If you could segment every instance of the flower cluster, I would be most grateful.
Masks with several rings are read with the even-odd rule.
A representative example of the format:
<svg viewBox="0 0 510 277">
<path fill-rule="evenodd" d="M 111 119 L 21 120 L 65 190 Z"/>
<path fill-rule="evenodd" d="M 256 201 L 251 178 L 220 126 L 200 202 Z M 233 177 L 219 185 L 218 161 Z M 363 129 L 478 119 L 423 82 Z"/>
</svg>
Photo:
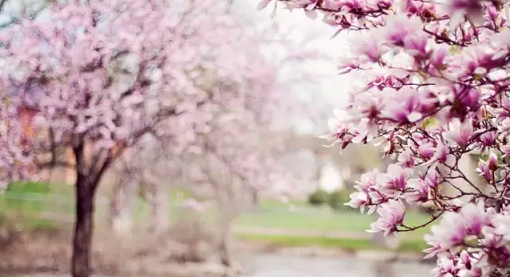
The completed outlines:
<svg viewBox="0 0 510 277">
<path fill-rule="evenodd" d="M 352 207 L 377 211 L 379 218 L 372 226 L 371 231 L 381 231 L 388 235 L 401 231 L 411 231 L 443 218 L 426 239 L 431 246 L 428 256 L 439 256 L 435 276 L 488 276 L 506 273 L 509 268 L 508 216 L 510 180 L 508 155 L 510 151 L 509 130 L 510 116 L 510 32 L 507 12 L 509 4 L 505 1 L 449 0 L 442 1 L 398 0 L 274 0 L 269 2 L 291 9 L 301 9 L 322 14 L 326 23 L 343 30 L 359 31 L 354 38 L 352 51 L 343 57 L 340 65 L 341 73 L 363 71 L 368 80 L 364 89 L 352 93 L 346 110 L 329 121 L 330 131 L 328 139 L 344 148 L 351 144 L 379 143 L 384 146 L 384 153 L 396 160 L 385 172 L 370 172 L 363 175 L 349 203 Z M 425 203 L 432 206 L 431 220 L 419 226 L 408 226 L 405 221 L 405 207 Z M 481 155 L 477 170 L 464 167 L 461 163 L 472 155 Z"/>
</svg>

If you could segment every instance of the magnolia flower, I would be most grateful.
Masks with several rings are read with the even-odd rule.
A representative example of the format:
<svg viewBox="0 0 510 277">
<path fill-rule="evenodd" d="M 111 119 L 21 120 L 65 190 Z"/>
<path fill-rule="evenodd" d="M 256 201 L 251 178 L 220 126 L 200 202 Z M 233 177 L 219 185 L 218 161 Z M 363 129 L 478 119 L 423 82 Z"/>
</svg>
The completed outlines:
<svg viewBox="0 0 510 277">
<path fill-rule="evenodd" d="M 489 168 L 488 164 L 484 161 L 480 160 L 478 166 L 476 170 L 479 174 L 481 176 L 488 182 L 490 182 L 492 178 L 491 173 L 492 175 L 492 171 Z"/>
<path fill-rule="evenodd" d="M 396 201 L 391 201 L 381 205 L 377 210 L 379 217 L 376 222 L 375 222 L 370 225 L 371 229 L 366 231 L 374 233 L 379 232 L 384 232 L 384 235 L 389 235 L 393 233 L 397 230 L 397 226 L 403 223 L 404 218 L 405 214 L 405 208 L 400 202 Z"/>
<path fill-rule="evenodd" d="M 443 44 L 439 44 L 432 52 L 431 57 L 430 56 L 429 62 L 432 66 L 438 70 L 443 70 L 446 65 L 446 59 L 449 50 L 447 45 Z"/>
<path fill-rule="evenodd" d="M 460 263 L 458 267 L 459 269 L 458 276 L 461 277 L 481 277 L 485 276 L 483 273 L 482 269 L 476 266 L 475 262 L 478 262 L 472 258 L 466 251 L 462 251 L 460 255 Z"/>
<path fill-rule="evenodd" d="M 410 179 L 408 182 L 408 187 L 412 189 L 411 191 L 405 194 L 405 199 L 410 203 L 412 203 L 425 202 L 429 200 L 429 196 L 430 188 L 424 180 L 418 179 Z"/>
<path fill-rule="evenodd" d="M 356 102 L 354 103 L 356 110 L 360 116 L 371 120 L 378 117 L 381 112 L 383 108 L 383 98 L 381 94 L 377 93 L 373 93 L 367 92 L 366 94 L 360 95 L 356 97 Z"/>
<path fill-rule="evenodd" d="M 370 204 L 369 197 L 367 193 L 363 192 L 355 192 L 351 194 L 350 195 L 350 201 L 347 203 L 344 204 L 346 205 L 356 209 L 360 207 L 366 206 Z"/>
<path fill-rule="evenodd" d="M 491 152 L 487 161 L 480 160 L 478 166 L 476 170 L 480 175 L 484 177 L 487 182 L 491 182 L 492 180 L 492 173 L 498 169 L 498 164 L 497 166 L 498 159 L 496 154 L 492 152 Z"/>
<path fill-rule="evenodd" d="M 479 139 L 483 147 L 487 147 L 492 146 L 494 145 L 497 134 L 496 130 L 493 131 L 485 132 L 481 135 Z"/>
<path fill-rule="evenodd" d="M 337 65 L 339 72 L 337 73 L 342 74 L 346 74 L 352 71 L 360 68 L 360 65 L 352 59 L 351 58 L 343 57 L 339 60 L 338 65 L 338 67 Z"/>
<path fill-rule="evenodd" d="M 444 144 L 441 140 L 439 140 L 435 149 L 434 154 L 433 160 L 440 162 L 438 163 L 443 163 L 447 165 L 451 166 L 454 164 L 455 160 L 455 156 L 452 154 L 450 154 L 450 148 Z"/>
<path fill-rule="evenodd" d="M 471 119 L 465 119 L 464 122 L 460 121 L 459 119 L 455 118 L 448 125 L 448 130 L 445 134 L 445 138 L 451 143 L 454 143 L 460 146 L 467 146 L 470 141 L 471 137 L 473 133 L 473 128 Z"/>
<path fill-rule="evenodd" d="M 383 114 L 384 116 L 400 123 L 404 123 L 415 122 L 422 118 L 421 110 L 425 109 L 427 108 L 423 108 L 424 103 L 422 98 L 422 94 L 418 91 L 409 87 L 401 88 L 398 92 L 396 90 L 387 88 L 380 93 L 386 96 L 386 100 L 384 103 Z"/>
<path fill-rule="evenodd" d="M 455 264 L 454 257 L 451 255 L 441 255 L 437 261 L 437 267 L 433 270 L 430 272 L 436 277 L 452 277 L 457 276 L 457 274 L 459 270 Z"/>
<path fill-rule="evenodd" d="M 432 235 L 425 238 L 436 249 L 432 250 L 436 253 L 447 250 L 455 250 L 454 247 L 462 245 L 468 237 L 472 237 L 476 238 L 482 234 L 482 230 L 491 223 L 492 215 L 486 212 L 485 209 L 484 202 L 480 201 L 477 205 L 472 203 L 465 204 L 461 209 L 459 213 L 450 212 L 443 216 L 440 224 L 431 228 Z"/>
<path fill-rule="evenodd" d="M 461 262 L 463 267 L 468 269 L 472 267 L 472 259 L 470 255 L 469 255 L 467 251 L 462 251 L 460 254 L 460 262 Z"/>
<path fill-rule="evenodd" d="M 429 234 L 425 234 L 427 235 L 424 235 L 424 239 L 428 245 L 432 246 L 431 247 L 423 250 L 423 252 L 427 254 L 423 258 L 426 259 L 433 257 L 442 252 L 446 250 L 441 246 L 441 242 L 438 237 Z"/>
<path fill-rule="evenodd" d="M 454 246 L 462 245 L 467 234 L 466 225 L 465 227 L 464 221 L 460 215 L 456 213 L 446 213 L 443 217 L 439 225 L 433 226 L 431 228 L 432 235 L 425 238 L 428 243 L 427 239 L 434 243 L 438 243 L 441 248 L 441 251 L 449 249 Z M 452 228 L 453 225 L 456 228 Z"/>
<path fill-rule="evenodd" d="M 415 163 L 414 154 L 408 149 L 405 150 L 405 151 L 401 153 L 398 157 L 398 164 L 406 168 L 410 168 L 414 167 Z"/>
<path fill-rule="evenodd" d="M 486 213 L 484 203 L 485 202 L 481 201 L 476 205 L 472 203 L 467 204 L 462 207 L 460 213 L 460 217 L 461 215 L 463 220 L 466 228 L 466 234 L 476 236 L 480 235 L 483 227 L 490 224 L 490 216 Z"/>
<path fill-rule="evenodd" d="M 422 59 L 427 55 L 427 51 L 428 37 L 425 33 L 421 32 L 416 32 L 408 35 L 404 38 L 404 47 L 405 49 L 408 53 L 416 58 L 420 58 Z"/>
<path fill-rule="evenodd" d="M 439 184 L 439 176 L 435 169 L 436 168 L 431 168 L 426 175 L 421 176 L 420 179 L 410 179 L 408 182 L 408 188 L 412 190 L 405 193 L 405 198 L 408 202 L 412 203 L 425 202 L 429 200 L 430 192 L 431 189 L 436 188 Z"/>
<path fill-rule="evenodd" d="M 488 166 L 490 170 L 494 171 L 497 170 L 498 167 L 497 162 L 498 164 L 498 159 L 497 155 L 493 152 L 491 152 L 487 161 Z"/>
<path fill-rule="evenodd" d="M 431 188 L 435 188 L 438 187 L 440 180 L 440 176 L 435 167 L 431 167 L 423 179 L 427 186 Z"/>
<path fill-rule="evenodd" d="M 510 216 L 501 214 L 498 214 L 493 217 L 491 221 L 495 228 L 494 233 L 503 237 L 506 241 L 510 241 Z"/>
<path fill-rule="evenodd" d="M 432 143 L 427 143 L 420 145 L 418 148 L 418 152 L 422 158 L 426 160 L 430 160 L 436 154 L 435 149 Z"/>
<path fill-rule="evenodd" d="M 380 190 L 385 194 L 390 195 L 394 194 L 397 191 L 404 191 L 407 185 L 407 181 L 409 178 L 409 172 L 405 169 L 399 166 L 391 163 L 388 167 L 387 173 L 378 175 L 376 181 L 381 186 Z"/>
<path fill-rule="evenodd" d="M 361 181 L 357 181 L 357 185 L 355 187 L 359 190 L 361 191 L 368 192 L 377 185 L 376 181 L 377 177 L 381 174 L 377 168 L 372 171 L 368 172 L 367 172 L 361 175 L 360 180 Z"/>
<path fill-rule="evenodd" d="M 397 15 L 391 15 L 387 17 L 387 22 L 384 30 L 385 32 L 385 37 L 388 41 L 397 46 L 404 46 L 406 38 L 410 35 L 414 35 L 421 32 L 422 23 L 419 17 L 413 17 L 409 18 L 404 14 L 399 14 Z M 408 39 L 410 44 L 414 44 L 417 42 L 412 42 L 413 39 Z"/>
<path fill-rule="evenodd" d="M 361 63 L 366 61 L 375 63 L 379 61 L 382 56 L 388 51 L 382 44 L 383 37 L 381 33 L 374 29 L 369 35 L 363 36 L 358 37 L 358 41 L 353 45 L 353 49 L 354 55 L 359 57 Z"/>
</svg>

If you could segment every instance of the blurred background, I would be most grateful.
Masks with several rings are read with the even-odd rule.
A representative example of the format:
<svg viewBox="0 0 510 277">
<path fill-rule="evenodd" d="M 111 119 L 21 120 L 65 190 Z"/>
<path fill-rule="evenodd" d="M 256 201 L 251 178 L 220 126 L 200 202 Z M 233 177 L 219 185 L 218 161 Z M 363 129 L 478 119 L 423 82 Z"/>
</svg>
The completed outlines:
<svg viewBox="0 0 510 277">
<path fill-rule="evenodd" d="M 365 215 L 344 205 L 362 173 L 378 168 L 384 171 L 389 161 L 381 159 L 380 150 L 372 146 L 350 147 L 340 153 L 340 147 L 323 147 L 327 142 L 317 137 L 328 132 L 327 121 L 334 109 L 343 106 L 349 90 L 357 85 L 355 78 L 337 76 L 336 63 L 346 50 L 347 33 L 330 39 L 335 30 L 319 20 L 312 20 L 303 13 L 268 9 L 257 11 L 257 0 L 234 0 L 226 6 L 225 13 L 236 20 L 248 42 L 251 36 L 266 38 L 270 43 L 260 43 L 255 55 L 245 44 L 230 50 L 229 55 L 217 54 L 222 60 L 245 58 L 243 68 L 268 66 L 270 76 L 263 79 L 254 78 L 253 88 L 259 89 L 257 81 L 271 79 L 271 90 L 279 91 L 276 98 L 261 101 L 271 106 L 271 112 L 263 116 L 255 113 L 258 107 L 242 114 L 259 119 L 255 128 L 248 128 L 245 120 L 235 127 L 243 130 L 231 135 L 220 120 L 216 129 L 198 143 L 176 150 L 172 139 L 166 137 L 148 138 L 120 158 L 103 179 L 96 200 L 96 228 L 93 244 L 93 266 L 97 274 L 112 276 L 212 276 L 225 274 L 268 277 L 293 276 L 427 276 L 430 266 L 422 263 L 423 236 L 428 230 L 403 235 L 389 242 L 379 236 L 364 232 L 376 217 Z M 47 170 L 39 182 L 13 183 L 0 197 L 0 277 L 27 275 L 66 275 L 69 271 L 70 244 L 75 212 L 74 193 L 75 171 L 67 169 Z M 2 0 L 3 9 L 0 15 L 0 26 L 7 28 L 20 16 L 37 14 L 43 17 L 48 1 Z M 407 217 L 409 225 L 418 225 L 428 219 L 416 208 Z M 207 141 L 217 142 L 230 135 L 244 144 L 224 146 Z M 63 160 L 71 156 L 64 149 L 60 154 Z M 251 158 L 255 161 L 249 165 L 237 167 Z M 261 57 L 266 57 L 265 64 L 254 64 Z M 238 82 L 247 83 L 242 77 Z"/>
</svg>

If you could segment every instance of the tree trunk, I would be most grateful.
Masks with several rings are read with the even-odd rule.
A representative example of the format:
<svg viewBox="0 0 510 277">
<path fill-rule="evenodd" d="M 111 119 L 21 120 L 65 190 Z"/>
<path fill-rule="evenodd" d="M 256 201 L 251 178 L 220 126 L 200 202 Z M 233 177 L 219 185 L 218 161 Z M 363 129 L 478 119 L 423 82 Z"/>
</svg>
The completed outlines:
<svg viewBox="0 0 510 277">
<path fill-rule="evenodd" d="M 250 210 L 253 211 L 257 211 L 259 207 L 259 199 L 258 190 L 254 188 L 249 187 L 249 193 L 251 197 L 251 205 Z"/>
<path fill-rule="evenodd" d="M 94 221 L 93 223 L 94 207 L 95 189 L 99 180 L 91 180 L 82 174 L 78 173 L 75 187 L 76 193 L 76 213 L 75 228 L 73 242 L 72 267 L 72 277 L 89 277 L 91 274 L 91 249 Z"/>
</svg>

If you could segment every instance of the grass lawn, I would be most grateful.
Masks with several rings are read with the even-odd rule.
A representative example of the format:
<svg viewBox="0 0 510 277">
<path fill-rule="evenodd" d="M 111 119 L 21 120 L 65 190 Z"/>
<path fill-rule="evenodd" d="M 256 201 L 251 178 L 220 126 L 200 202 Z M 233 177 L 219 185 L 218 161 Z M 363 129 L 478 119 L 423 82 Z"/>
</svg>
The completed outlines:
<svg viewBox="0 0 510 277">
<path fill-rule="evenodd" d="M 243 214 L 236 220 L 236 224 L 242 226 L 268 227 L 275 228 L 283 228 L 297 230 L 336 231 L 363 232 L 369 228 L 370 224 L 376 220 L 376 215 L 369 216 L 365 214 L 361 214 L 356 211 L 333 212 L 328 209 L 310 208 L 295 212 L 279 209 L 263 210 L 258 212 Z M 428 216 L 416 213 L 407 213 L 405 224 L 409 226 L 416 226 L 428 221 Z M 420 236 L 429 232 L 429 228 L 424 228 L 414 232 L 414 236 Z"/>
<path fill-rule="evenodd" d="M 375 215 L 367 216 L 356 211 L 333 212 L 328 208 L 313 207 L 302 201 L 292 201 L 288 203 L 282 203 L 275 200 L 263 200 L 258 210 L 240 215 L 235 222 L 235 226 L 239 226 L 249 230 L 251 226 L 259 229 L 268 228 L 273 228 L 302 232 L 311 231 L 316 233 L 325 232 L 339 232 L 364 233 L 372 222 L 376 219 Z M 14 222 L 16 228 L 55 228 L 57 221 L 43 217 L 44 214 L 62 215 L 72 220 L 74 216 L 74 210 L 73 187 L 66 185 L 55 185 L 49 186 L 37 183 L 24 184 L 12 184 L 4 196 L 0 196 L 0 225 Z M 293 235 L 278 236 L 259 232 L 245 232 L 237 234 L 240 238 L 252 240 L 261 240 L 277 244 L 294 245 L 317 245 L 329 247 L 339 247 L 353 249 L 371 249 L 378 248 L 366 239 L 354 239 L 313 236 L 301 237 L 297 234 Z M 402 237 L 405 241 L 401 244 L 402 250 L 416 251 L 425 248 L 424 243 L 418 239 L 429 232 L 429 227 L 412 232 L 412 236 L 407 234 Z M 173 204 L 170 214 L 173 220 L 182 215 L 176 207 L 189 195 L 185 192 L 173 190 L 170 197 Z M 149 204 L 140 199 L 135 206 L 135 220 L 145 220 L 149 214 L 150 210 Z M 412 226 L 419 225 L 427 221 L 429 217 L 416 213 L 407 213 L 405 225 Z M 104 203 L 97 203 L 97 218 L 104 218 L 108 211 L 108 202 Z M 214 218 L 214 210 L 205 216 L 210 219 Z"/>
<path fill-rule="evenodd" d="M 236 237 L 246 240 L 253 241 L 258 241 L 272 244 L 277 246 L 296 247 L 315 246 L 337 248 L 348 250 L 385 250 L 381 246 L 375 245 L 370 239 L 352 239 L 340 238 L 318 237 L 287 236 L 270 235 L 259 234 L 237 234 Z M 423 240 L 401 240 L 399 247 L 394 251 L 414 253 L 421 253 L 423 249 L 429 248 Z"/>
</svg>

